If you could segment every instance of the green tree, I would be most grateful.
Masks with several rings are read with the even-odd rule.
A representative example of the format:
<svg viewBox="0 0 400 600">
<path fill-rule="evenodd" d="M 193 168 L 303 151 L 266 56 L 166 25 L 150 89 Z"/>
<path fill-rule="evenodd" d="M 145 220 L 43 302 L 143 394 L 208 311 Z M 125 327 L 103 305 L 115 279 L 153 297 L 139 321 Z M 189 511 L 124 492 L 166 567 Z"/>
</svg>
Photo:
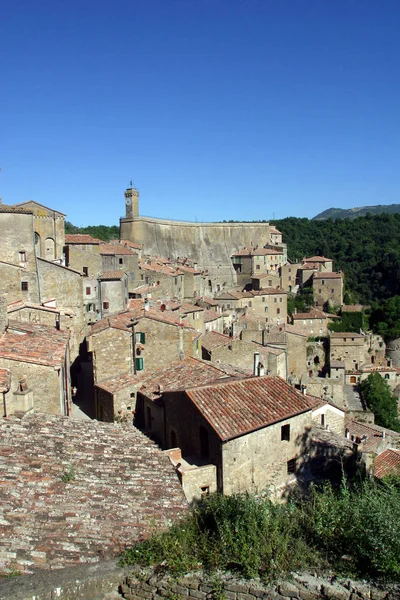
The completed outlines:
<svg viewBox="0 0 400 600">
<path fill-rule="evenodd" d="M 395 339 L 400 337 L 400 296 L 395 296 L 379 304 L 374 304 L 371 311 L 370 320 L 370 325 L 376 333 L 383 336 L 388 341 Z"/>
<path fill-rule="evenodd" d="M 379 373 L 373 373 L 368 376 L 368 378 L 361 382 L 360 389 L 363 399 L 370 410 L 374 413 L 376 424 L 396 431 L 400 431 L 400 423 L 398 417 L 397 401 L 392 395 L 391 390 L 389 386 Z"/>
</svg>

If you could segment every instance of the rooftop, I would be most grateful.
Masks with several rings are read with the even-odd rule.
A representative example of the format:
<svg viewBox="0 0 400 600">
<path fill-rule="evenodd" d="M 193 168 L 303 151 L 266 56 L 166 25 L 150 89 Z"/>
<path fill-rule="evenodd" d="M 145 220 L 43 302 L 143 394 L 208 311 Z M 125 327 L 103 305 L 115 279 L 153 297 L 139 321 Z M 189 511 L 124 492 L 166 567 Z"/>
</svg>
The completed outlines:
<svg viewBox="0 0 400 600">
<path fill-rule="evenodd" d="M 127 247 L 134 249 L 139 249 L 139 250 L 143 248 L 143 245 L 142 245 L 138 243 L 127 240 L 121 240 L 123 239 L 119 240 L 119 243 L 122 244 Z"/>
<path fill-rule="evenodd" d="M 293 320 L 315 319 L 319 319 L 338 318 L 337 315 L 333 315 L 322 311 L 315 308 L 314 308 L 309 311 L 310 312 L 302 313 L 297 313 L 293 314 Z"/>
<path fill-rule="evenodd" d="M 208 331 L 210 332 L 205 332 L 203 336 L 201 341 L 202 345 L 207 351 L 211 351 L 215 349 L 226 345 L 232 342 L 232 338 L 224 334 L 219 333 L 215 331 Z"/>
<path fill-rule="evenodd" d="M 135 251 L 121 244 L 117 243 L 106 243 L 102 242 L 100 246 L 100 255 L 136 255 Z"/>
<path fill-rule="evenodd" d="M 210 309 L 206 309 L 205 311 L 204 309 L 204 323 L 208 323 L 216 320 L 222 317 L 221 313 L 219 313 L 214 310 Z"/>
<path fill-rule="evenodd" d="M 180 268 L 170 266 L 166 264 L 152 260 L 147 259 L 145 260 L 140 260 L 139 265 L 140 269 L 152 271 L 165 275 L 174 277 L 180 275 L 184 275 Z"/>
<path fill-rule="evenodd" d="M 341 279 L 342 277 L 342 273 L 340 272 L 317 272 L 313 274 L 314 279 Z"/>
<path fill-rule="evenodd" d="M 116 271 L 106 271 L 101 273 L 99 278 L 103 281 L 112 280 L 119 280 L 124 278 L 125 274 L 125 272 L 118 270 L 114 270 Z"/>
<path fill-rule="evenodd" d="M 22 208 L 17 205 L 15 206 L 7 205 L 0 203 L 0 213 L 7 213 L 28 214 L 33 214 L 32 210 Z"/>
<path fill-rule="evenodd" d="M 0 338 L 0 358 L 42 365 L 49 366 L 58 367 L 63 363 L 68 344 L 69 336 L 69 332 L 60 330 L 40 324 L 10 320 L 7 329 Z"/>
<path fill-rule="evenodd" d="M 315 403 L 310 399 L 296 390 L 279 377 L 266 377 L 244 378 L 240 380 L 221 382 L 206 386 L 193 388 L 185 391 L 187 395 L 217 434 L 222 441 L 226 441 L 290 418 L 312 409 Z"/>
<path fill-rule="evenodd" d="M 0 455 L 2 460 L 0 495 L 0 563 L 26 573 L 35 568 L 54 569 L 85 562 L 97 562 L 116 555 L 134 542 L 150 534 L 156 525 L 158 531 L 168 527 L 173 521 L 186 513 L 187 505 L 177 477 L 166 454 L 134 427 L 37 414 L 19 419 L 13 417 L 0 420 Z"/>
<path fill-rule="evenodd" d="M 6 392 L 9 390 L 11 383 L 11 375 L 9 370 L 7 369 L 0 368 L 0 393 Z"/>
<path fill-rule="evenodd" d="M 260 247 L 262 248 L 244 248 L 236 252 L 231 255 L 233 257 L 250 256 L 255 256 L 278 255 L 283 255 L 283 251 L 279 251 L 267 248 Z"/>
<path fill-rule="evenodd" d="M 352 338 L 357 339 L 364 338 L 365 336 L 361 334 L 352 332 L 334 332 L 330 331 L 330 337 L 334 339 L 347 338 Z"/>
<path fill-rule="evenodd" d="M 317 256 L 308 257 L 303 259 L 303 262 L 312 262 L 316 263 L 329 262 L 333 262 L 333 259 L 317 255 Z"/>
<path fill-rule="evenodd" d="M 381 479 L 386 476 L 400 475 L 400 451 L 393 449 L 387 449 L 377 456 L 374 463 L 374 476 Z"/>
<path fill-rule="evenodd" d="M 363 423 L 359 421 L 350 418 L 346 418 L 346 428 L 348 431 L 351 439 L 352 435 L 355 441 L 364 438 L 363 449 L 372 452 L 376 452 L 380 444 L 385 441 L 387 437 L 398 440 L 400 437 L 400 433 L 372 424 Z"/>
<path fill-rule="evenodd" d="M 65 240 L 66 244 L 70 244 L 91 245 L 98 245 L 102 243 L 102 240 L 95 238 L 90 235 L 86 234 L 65 234 Z"/>
</svg>

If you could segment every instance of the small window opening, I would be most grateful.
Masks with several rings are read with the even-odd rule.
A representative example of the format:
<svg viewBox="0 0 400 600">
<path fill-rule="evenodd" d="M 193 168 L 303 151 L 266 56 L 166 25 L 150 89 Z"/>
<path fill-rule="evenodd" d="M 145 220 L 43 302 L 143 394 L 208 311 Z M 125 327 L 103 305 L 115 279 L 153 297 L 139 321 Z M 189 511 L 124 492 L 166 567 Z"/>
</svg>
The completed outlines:
<svg viewBox="0 0 400 600">
<path fill-rule="evenodd" d="M 287 473 L 290 474 L 294 474 L 296 471 L 296 460 L 295 458 L 290 460 L 287 463 Z"/>
<path fill-rule="evenodd" d="M 283 425 L 281 428 L 281 441 L 290 441 L 290 426 L 288 423 L 287 425 Z"/>
</svg>

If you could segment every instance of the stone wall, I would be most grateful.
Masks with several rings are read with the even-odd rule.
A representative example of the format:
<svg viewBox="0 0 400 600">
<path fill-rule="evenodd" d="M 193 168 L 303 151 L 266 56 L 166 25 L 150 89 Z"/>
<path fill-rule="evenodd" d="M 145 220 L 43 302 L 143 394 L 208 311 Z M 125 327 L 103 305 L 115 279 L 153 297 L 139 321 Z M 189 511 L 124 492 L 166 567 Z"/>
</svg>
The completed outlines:
<svg viewBox="0 0 400 600">
<path fill-rule="evenodd" d="M 144 253 L 173 258 L 188 256 L 204 270 L 208 270 L 210 279 L 214 282 L 225 283 L 229 286 L 236 283 L 236 275 L 231 263 L 231 254 L 246 246 L 258 244 L 263 245 L 269 241 L 269 223 L 195 223 L 164 220 L 147 217 L 120 218 L 120 238 L 143 244 L 144 248 Z"/>
<path fill-rule="evenodd" d="M 129 330 L 125 331 L 113 328 L 108 328 L 98 333 L 93 335 L 88 338 L 88 350 L 93 353 L 94 382 L 99 383 L 113 377 L 117 377 L 126 373 L 134 373 L 132 351 L 132 332 Z"/>
<path fill-rule="evenodd" d="M 116 600 L 124 598 L 128 600 L 158 600 L 172 598 L 179 600 L 258 600 L 262 598 L 270 600 L 346 600 L 394 600 L 399 597 L 400 590 L 398 585 L 389 585 L 383 588 L 374 584 L 333 577 L 315 577 L 307 573 L 294 574 L 289 581 L 281 581 L 274 584 L 266 585 L 257 580 L 246 581 L 229 574 L 222 574 L 206 576 L 201 571 L 177 578 L 138 567 L 118 567 L 114 560 L 93 565 L 83 565 L 45 573 L 38 572 L 31 576 L 17 577 L 0 581 L 0 600 L 61 600 Z"/>
</svg>

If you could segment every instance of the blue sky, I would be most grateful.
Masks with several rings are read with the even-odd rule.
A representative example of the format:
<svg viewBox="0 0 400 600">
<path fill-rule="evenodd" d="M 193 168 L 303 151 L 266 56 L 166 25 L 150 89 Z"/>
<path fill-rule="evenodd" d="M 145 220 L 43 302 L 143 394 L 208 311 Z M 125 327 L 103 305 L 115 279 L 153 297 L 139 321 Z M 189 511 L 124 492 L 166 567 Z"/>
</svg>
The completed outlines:
<svg viewBox="0 0 400 600">
<path fill-rule="evenodd" d="M 124 212 L 124 192 L 131 178 L 140 191 L 140 214 L 186 220 L 267 219 L 301 216 L 311 217 L 329 207 L 400 203 L 400 2 L 393 0 L 126 0 L 2 0 L 0 15 L 0 168 L 0 194 L 6 204 L 32 199 L 65 212 L 75 225 L 116 224 Z"/>
</svg>

